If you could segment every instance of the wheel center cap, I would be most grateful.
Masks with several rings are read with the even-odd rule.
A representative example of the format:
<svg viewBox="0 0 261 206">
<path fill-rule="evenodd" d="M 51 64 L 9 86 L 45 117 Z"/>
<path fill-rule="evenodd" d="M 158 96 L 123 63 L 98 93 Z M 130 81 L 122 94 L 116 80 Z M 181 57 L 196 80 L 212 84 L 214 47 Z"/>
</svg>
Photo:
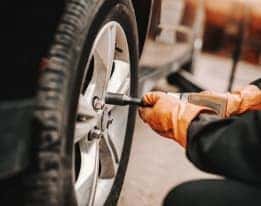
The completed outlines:
<svg viewBox="0 0 261 206">
<path fill-rule="evenodd" d="M 99 119 L 100 119 L 98 124 L 97 127 L 101 129 L 100 130 L 104 132 L 105 131 L 109 128 L 113 121 L 112 117 L 111 116 L 111 110 L 110 112 L 107 106 L 106 108 L 105 102 L 98 97 L 96 95 L 93 99 L 92 104 L 94 110 L 99 113 L 100 111 Z"/>
</svg>

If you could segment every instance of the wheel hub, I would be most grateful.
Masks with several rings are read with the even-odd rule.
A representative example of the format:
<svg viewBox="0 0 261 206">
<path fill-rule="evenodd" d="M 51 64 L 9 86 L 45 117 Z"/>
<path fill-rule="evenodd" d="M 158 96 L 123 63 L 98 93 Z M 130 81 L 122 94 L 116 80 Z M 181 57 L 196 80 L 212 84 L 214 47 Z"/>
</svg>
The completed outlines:
<svg viewBox="0 0 261 206">
<path fill-rule="evenodd" d="M 107 135 L 108 130 L 113 123 L 114 119 L 111 116 L 111 111 L 108 111 L 108 109 L 105 105 L 103 106 L 102 107 L 102 111 L 101 109 L 100 114 L 98 118 L 99 119 L 97 125 L 91 130 L 90 131 L 88 135 L 88 140 L 91 141 L 95 139 L 100 139 L 105 135 Z M 99 106 L 100 108 L 100 105 Z"/>
</svg>

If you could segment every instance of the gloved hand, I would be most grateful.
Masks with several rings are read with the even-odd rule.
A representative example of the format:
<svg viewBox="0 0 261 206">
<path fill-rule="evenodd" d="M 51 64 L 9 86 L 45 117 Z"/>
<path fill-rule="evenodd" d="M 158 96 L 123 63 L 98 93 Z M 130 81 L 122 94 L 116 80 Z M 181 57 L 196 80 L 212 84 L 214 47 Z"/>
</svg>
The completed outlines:
<svg viewBox="0 0 261 206">
<path fill-rule="evenodd" d="M 144 122 L 150 124 L 151 128 L 162 136 L 173 139 L 185 148 L 187 141 L 187 131 L 191 122 L 200 112 L 204 112 L 213 113 L 213 110 L 206 107 L 203 107 L 191 104 L 187 102 L 183 102 L 172 97 L 164 93 L 160 92 L 153 92 L 146 94 L 143 98 L 144 104 L 152 107 L 145 107 L 139 109 L 139 113 Z"/>
<path fill-rule="evenodd" d="M 220 93 L 208 91 L 201 92 L 200 94 L 207 96 L 218 97 L 226 99 L 226 102 L 225 117 L 229 117 L 233 115 L 238 115 L 243 113 L 247 111 L 256 110 L 261 110 L 261 90 L 257 87 L 253 85 L 248 85 L 242 89 L 231 93 Z"/>
</svg>

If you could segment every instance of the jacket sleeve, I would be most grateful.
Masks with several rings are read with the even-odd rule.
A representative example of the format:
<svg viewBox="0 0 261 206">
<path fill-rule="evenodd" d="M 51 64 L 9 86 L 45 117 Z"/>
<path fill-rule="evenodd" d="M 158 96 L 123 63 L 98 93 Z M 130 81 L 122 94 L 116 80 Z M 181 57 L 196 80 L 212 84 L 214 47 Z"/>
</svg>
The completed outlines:
<svg viewBox="0 0 261 206">
<path fill-rule="evenodd" d="M 257 86 L 260 90 L 261 88 L 261 78 L 258 79 L 251 83 L 251 84 Z"/>
<path fill-rule="evenodd" d="M 202 114 L 194 120 L 190 126 L 188 134 L 187 156 L 198 168 L 204 171 L 243 181 L 250 182 L 261 183 L 261 163 L 260 159 L 261 155 L 261 111 L 251 111 L 238 116 L 234 116 L 227 119 L 221 119 L 215 115 L 206 114 Z M 258 86 L 259 81 L 253 82 Z"/>
</svg>

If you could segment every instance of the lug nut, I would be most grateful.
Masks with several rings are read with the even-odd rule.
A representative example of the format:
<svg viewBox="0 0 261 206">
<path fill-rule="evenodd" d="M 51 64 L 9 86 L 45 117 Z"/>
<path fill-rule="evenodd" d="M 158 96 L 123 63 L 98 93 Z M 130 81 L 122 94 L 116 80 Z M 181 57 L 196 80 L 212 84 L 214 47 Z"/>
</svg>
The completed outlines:
<svg viewBox="0 0 261 206">
<path fill-rule="evenodd" d="M 103 136 L 103 134 L 101 130 L 97 129 L 94 129 L 90 131 L 88 135 L 88 140 L 91 140 L 89 141 L 96 139 L 101 139 Z"/>
<path fill-rule="evenodd" d="M 104 108 L 105 104 L 99 97 L 95 96 L 93 99 L 93 102 L 92 102 L 94 110 L 99 111 L 97 110 L 102 110 Z"/>
<path fill-rule="evenodd" d="M 77 117 L 77 121 L 83 122 L 87 120 L 88 119 L 87 116 L 83 115 L 78 115 Z"/>
</svg>

